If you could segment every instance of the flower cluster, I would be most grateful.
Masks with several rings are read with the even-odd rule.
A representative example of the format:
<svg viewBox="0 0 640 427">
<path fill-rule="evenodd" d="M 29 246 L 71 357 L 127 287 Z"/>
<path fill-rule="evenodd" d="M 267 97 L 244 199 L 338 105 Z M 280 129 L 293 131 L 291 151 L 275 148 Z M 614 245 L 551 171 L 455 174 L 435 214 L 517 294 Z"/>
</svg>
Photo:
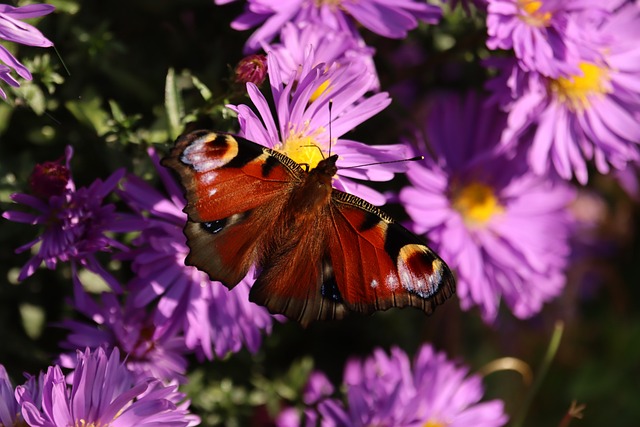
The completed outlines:
<svg viewBox="0 0 640 427">
<path fill-rule="evenodd" d="M 50 366 L 44 374 L 29 377 L 26 383 L 15 388 L 15 392 L 3 366 L 0 366 L 0 422 L 3 426 L 22 425 L 37 427 L 92 425 L 101 426 L 162 425 L 180 427 L 199 425 L 199 418 L 188 411 L 189 401 L 185 399 L 185 395 L 177 391 L 175 385 L 165 385 L 156 378 L 136 379 L 122 363 L 117 348 L 109 356 L 101 349 L 94 351 L 77 352 L 77 361 L 70 387 L 66 384 L 65 377 L 59 365 Z"/>
<path fill-rule="evenodd" d="M 311 375 L 305 391 L 305 402 L 318 410 L 307 410 L 301 415 L 291 408 L 283 411 L 277 422 L 279 427 L 306 425 L 316 425 L 319 419 L 322 426 L 361 427 L 375 425 L 388 426 L 455 426 L 499 427 L 507 423 L 503 402 L 497 400 L 481 402 L 484 392 L 481 378 L 477 375 L 470 375 L 467 368 L 449 360 L 444 353 L 435 351 L 430 345 L 425 345 L 417 352 L 412 365 L 406 353 L 398 348 L 392 348 L 389 355 L 378 347 L 372 355 L 363 360 L 353 359 L 347 362 L 343 378 L 346 406 L 342 401 L 331 396 L 334 392 L 332 385 L 322 373 L 317 372 Z"/>
<path fill-rule="evenodd" d="M 369 0 L 363 1 L 345 0 L 331 1 L 297 0 L 285 2 L 269 0 L 249 0 L 245 6 L 245 12 L 230 24 L 235 30 L 246 30 L 261 25 L 248 39 L 245 48 L 247 52 L 255 51 L 276 37 L 284 25 L 290 22 L 295 24 L 322 23 L 339 32 L 349 32 L 356 38 L 360 38 L 355 25 L 359 24 L 371 31 L 385 37 L 394 38 L 404 38 L 410 30 L 415 29 L 420 21 L 431 23 L 437 23 L 441 16 L 441 10 L 437 6 L 414 0 L 400 0 L 391 2 L 384 0 Z M 217 4 L 229 3 L 229 0 L 216 0 Z"/>
<path fill-rule="evenodd" d="M 640 161 L 640 127 L 638 116 L 640 93 L 637 82 L 640 77 L 640 66 L 635 59 L 640 49 L 636 43 L 640 19 L 640 6 L 635 2 L 553 1 L 489 0 L 487 23 L 489 34 L 488 44 L 490 48 L 513 48 L 516 56 L 509 62 L 487 61 L 488 65 L 497 66 L 501 75 L 487 84 L 509 116 L 508 124 L 502 136 L 502 144 L 526 151 L 529 165 L 535 173 L 542 175 L 552 171 L 567 180 L 574 176 L 582 185 L 588 182 L 588 161 L 592 161 L 599 172 L 606 174 L 612 168 L 624 170 L 629 163 Z"/>
</svg>

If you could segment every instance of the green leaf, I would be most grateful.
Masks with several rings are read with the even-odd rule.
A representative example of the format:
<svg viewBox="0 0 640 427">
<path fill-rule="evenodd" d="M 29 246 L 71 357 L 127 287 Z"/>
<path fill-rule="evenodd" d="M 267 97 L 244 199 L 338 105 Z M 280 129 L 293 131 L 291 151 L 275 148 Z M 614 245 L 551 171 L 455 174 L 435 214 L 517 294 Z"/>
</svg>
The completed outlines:
<svg viewBox="0 0 640 427">
<path fill-rule="evenodd" d="M 42 89 L 30 82 L 21 82 L 21 87 L 15 89 L 15 91 L 37 115 L 42 115 L 46 110 L 46 100 L 45 95 Z"/>
<path fill-rule="evenodd" d="M 10 118 L 13 111 L 13 107 L 8 104 L 4 102 L 0 102 L 0 135 L 4 133 L 10 122 Z"/>
<path fill-rule="evenodd" d="M 124 123 L 126 120 L 126 116 L 122 110 L 117 103 L 113 100 L 109 100 L 108 102 L 110 107 L 113 118 L 116 122 L 120 123 Z"/>
<path fill-rule="evenodd" d="M 182 130 L 181 120 L 184 116 L 184 106 L 181 94 L 177 82 L 174 69 L 170 68 L 167 74 L 165 86 L 165 108 L 168 119 L 168 128 L 171 139 L 176 139 L 180 134 Z"/>
<path fill-rule="evenodd" d="M 205 101 L 209 101 L 212 97 L 212 93 L 208 87 L 203 83 L 195 76 L 191 76 L 192 82 L 194 86 L 198 89 L 202 97 Z"/>
<path fill-rule="evenodd" d="M 55 6 L 57 12 L 63 12 L 67 13 L 71 15 L 77 13 L 80 7 L 78 0 L 48 0 L 48 3 Z"/>
</svg>

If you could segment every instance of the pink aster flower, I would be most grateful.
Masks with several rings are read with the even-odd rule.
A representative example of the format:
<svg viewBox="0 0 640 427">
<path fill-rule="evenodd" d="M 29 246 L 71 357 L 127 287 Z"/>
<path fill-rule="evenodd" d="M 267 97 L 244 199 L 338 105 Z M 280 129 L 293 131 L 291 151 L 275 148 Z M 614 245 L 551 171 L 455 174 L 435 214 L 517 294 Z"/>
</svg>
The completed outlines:
<svg viewBox="0 0 640 427">
<path fill-rule="evenodd" d="M 245 51 L 254 51 L 260 48 L 262 43 L 268 43 L 275 38 L 285 24 L 289 22 L 297 23 L 306 22 L 317 23 L 322 22 L 335 30 L 346 31 L 356 35 L 356 23 L 382 36 L 392 38 L 404 38 L 408 31 L 416 28 L 419 22 L 437 23 L 441 16 L 440 8 L 422 1 L 410 0 L 344 0 L 332 1 L 298 0 L 279 1 L 271 0 L 248 0 L 243 14 L 232 22 L 232 29 L 245 30 L 261 25 L 249 38 L 245 47 Z"/>
<path fill-rule="evenodd" d="M 508 126 L 502 138 L 506 145 L 522 143 L 527 145 L 529 164 L 536 173 L 543 174 L 553 168 L 563 179 L 569 179 L 574 175 L 581 184 L 588 181 L 587 161 L 593 161 L 598 171 L 606 175 L 612 168 L 624 170 L 628 163 L 640 161 L 640 63 L 637 59 L 640 54 L 640 6 L 636 3 L 627 3 L 616 11 L 599 26 L 593 28 L 599 41 L 600 61 L 582 57 L 578 65 L 579 71 L 572 75 L 551 79 L 532 73 L 524 73 L 516 67 L 507 70 L 502 80 L 491 82 L 493 89 L 500 87 L 499 81 L 507 83 L 509 100 L 504 107 L 509 114 Z M 533 139 L 523 139 L 519 136 L 533 132 Z M 507 90 L 503 83 L 502 90 Z"/>
<path fill-rule="evenodd" d="M 527 71 L 534 71 L 553 78 L 578 72 L 579 54 L 585 55 L 589 50 L 587 46 L 590 39 L 591 26 L 585 24 L 589 15 L 599 16 L 605 12 L 596 0 L 487 0 L 487 28 L 489 36 L 487 46 L 491 49 L 513 49 L 521 67 Z M 594 51 L 592 59 L 596 58 Z"/>
<path fill-rule="evenodd" d="M 88 187 L 76 188 L 70 173 L 70 162 L 73 152 L 70 146 L 66 148 L 66 161 L 48 162 L 36 166 L 30 180 L 33 195 L 27 194 L 11 194 L 12 200 L 33 209 L 36 213 L 17 211 L 7 211 L 1 215 L 7 220 L 40 226 L 42 233 L 34 240 L 16 249 L 16 253 L 24 252 L 39 244 L 37 252 L 21 270 L 18 279 L 23 280 L 32 275 L 43 262 L 48 269 L 55 269 L 58 262 L 70 262 L 75 269 L 78 264 L 102 276 L 116 290 L 120 289 L 114 278 L 103 269 L 95 257 L 96 252 L 109 251 L 113 248 L 127 249 L 106 232 L 130 231 L 123 221 L 124 217 L 116 213 L 114 204 L 104 204 L 104 200 L 114 189 L 124 174 L 123 170 L 116 171 L 104 181 L 98 179 Z"/>
<path fill-rule="evenodd" d="M 36 4 L 19 7 L 15 7 L 4 4 L 0 4 L 0 39 L 25 45 L 41 47 L 48 47 L 54 45 L 43 34 L 34 27 L 22 21 L 22 20 L 41 16 L 49 14 L 55 9 L 54 6 L 43 4 Z M 32 76 L 29 70 L 12 55 L 4 46 L 0 45 L 0 61 L 5 64 L 0 63 L 0 79 L 4 81 L 11 86 L 18 87 L 19 83 L 11 74 L 12 69 L 21 77 L 27 80 L 31 80 Z M 5 92 L 0 88 L 0 97 L 6 98 Z"/>
<path fill-rule="evenodd" d="M 439 425 L 454 427 L 497 427 L 506 424 L 507 420 L 503 403 L 499 400 L 481 402 L 484 392 L 481 378 L 477 375 L 469 375 L 468 368 L 448 360 L 445 354 L 437 352 L 429 345 L 424 345 L 419 351 L 412 365 L 406 353 L 394 347 L 388 356 L 382 349 L 375 349 L 373 355 L 363 360 L 351 360 L 346 364 L 343 382 L 346 389 L 346 409 L 338 400 L 328 399 L 317 405 L 324 425 L 354 427 L 378 425 L 412 427 Z"/>
<path fill-rule="evenodd" d="M 157 305 L 154 316 L 154 324 L 166 328 L 182 331 L 186 346 L 209 359 L 223 357 L 230 352 L 237 352 L 245 347 L 254 353 L 260 346 L 263 332 L 270 333 L 274 319 L 264 308 L 249 301 L 248 297 L 251 284 L 252 273 L 230 291 L 222 283 L 210 281 L 206 274 L 190 266 L 185 266 L 184 261 L 189 251 L 183 231 L 186 219 L 183 209 L 185 205 L 182 189 L 166 169 L 159 165 L 159 161 L 155 152 L 149 152 L 167 193 L 167 197 L 139 178 L 130 175 L 124 183 L 121 197 L 137 212 L 146 217 L 142 233 L 134 242 L 136 248 L 125 254 L 124 259 L 130 259 L 135 276 L 128 286 L 132 307 L 142 309 L 152 302 Z"/>
<path fill-rule="evenodd" d="M 407 173 L 412 185 L 402 190 L 400 198 L 413 221 L 414 231 L 428 234 L 430 241 L 457 274 L 457 294 L 465 310 L 477 304 L 485 321 L 490 322 L 496 318 L 501 299 L 517 317 L 526 318 L 539 312 L 543 303 L 558 295 L 565 283 L 565 270 L 570 252 L 569 236 L 572 222 L 567 207 L 575 193 L 561 180 L 552 181 L 530 172 L 522 155 L 509 156 L 496 150 L 507 117 L 496 108 L 489 108 L 479 96 L 471 94 L 464 99 L 452 95 L 435 99 L 425 126 L 427 138 L 433 151 L 422 150 L 436 154 L 422 163 L 411 164 Z"/>
<path fill-rule="evenodd" d="M 188 411 L 189 401 L 185 399 L 185 395 L 177 391 L 175 386 L 166 386 L 156 379 L 137 380 L 121 362 L 119 353 L 116 348 L 108 357 L 102 348 L 92 352 L 88 350 L 77 353 L 77 362 L 72 384 L 68 387 L 60 367 L 56 365 L 49 367 L 43 379 L 41 396 L 32 394 L 26 387 L 18 386 L 16 390 L 16 396 L 21 408 L 21 412 L 27 425 L 34 427 L 53 427 L 89 425 L 119 427 L 160 425 L 170 427 L 182 427 L 198 425 L 200 420 Z"/>
<path fill-rule="evenodd" d="M 264 96 L 255 85 L 247 84 L 247 89 L 256 111 L 246 105 L 230 106 L 237 113 L 242 136 L 257 143 L 282 152 L 301 164 L 306 164 L 313 168 L 331 152 L 339 155 L 338 174 L 334 179 L 334 187 L 359 196 L 374 204 L 382 205 L 386 198 L 380 193 L 352 179 L 380 181 L 390 180 L 395 172 L 406 170 L 406 164 L 376 165 L 365 168 L 345 169 L 350 166 L 357 166 L 376 162 L 406 158 L 404 147 L 400 145 L 385 145 L 369 146 L 360 142 L 341 138 L 347 132 L 385 108 L 391 102 L 386 92 L 378 93 L 368 98 L 364 97 L 376 77 L 362 69 L 354 72 L 353 65 L 321 64 L 313 66 L 305 60 L 302 68 L 290 77 L 288 85 L 282 82 L 281 77 L 284 73 L 277 61 L 268 54 L 268 64 L 271 89 L 275 105 L 276 117 L 272 115 L 270 106 Z M 331 100 L 333 105 L 330 118 L 329 104 Z M 329 142 L 330 130 L 333 141 Z"/>
<path fill-rule="evenodd" d="M 367 72 L 377 77 L 372 81 L 371 90 L 379 90 L 379 84 L 373 59 L 374 49 L 365 45 L 361 37 L 354 37 L 350 32 L 333 29 L 320 22 L 303 22 L 298 24 L 288 23 L 281 30 L 279 42 L 269 45 L 264 45 L 264 50 L 277 61 L 279 65 L 280 78 L 285 85 L 304 64 L 316 66 L 322 63 L 327 64 L 336 63 L 340 66 L 351 66 L 351 70 L 358 73 Z"/>
</svg>

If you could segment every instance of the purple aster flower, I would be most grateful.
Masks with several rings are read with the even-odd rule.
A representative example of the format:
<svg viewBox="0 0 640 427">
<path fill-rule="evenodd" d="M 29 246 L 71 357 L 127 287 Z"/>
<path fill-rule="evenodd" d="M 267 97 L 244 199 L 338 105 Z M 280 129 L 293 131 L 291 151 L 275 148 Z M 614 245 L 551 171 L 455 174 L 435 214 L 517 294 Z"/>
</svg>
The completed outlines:
<svg viewBox="0 0 640 427">
<path fill-rule="evenodd" d="M 406 353 L 394 347 L 388 356 L 382 349 L 375 349 L 373 355 L 362 361 L 350 360 L 345 367 L 344 380 L 347 405 L 346 409 L 338 400 L 328 399 L 318 404 L 324 425 L 343 426 L 392 426 L 415 427 L 437 425 L 444 425 L 452 427 L 495 427 L 504 425 L 507 421 L 502 400 L 481 401 L 484 392 L 481 379 L 478 375 L 469 375 L 468 368 L 448 360 L 445 354 L 437 352 L 429 345 L 424 345 L 415 358 L 412 366 Z"/>
<path fill-rule="evenodd" d="M 54 6 L 43 4 L 36 4 L 19 7 L 14 7 L 4 4 L 0 4 L 0 39 L 25 45 L 41 47 L 48 47 L 54 45 L 43 34 L 34 27 L 26 23 L 21 20 L 42 16 L 50 13 L 55 9 Z M 0 79 L 12 86 L 19 87 L 19 82 L 12 77 L 11 73 L 12 69 L 21 77 L 27 80 L 31 80 L 32 76 L 29 70 L 12 55 L 4 46 L 0 45 L 0 61 L 7 65 L 0 64 Z M 0 96 L 6 99 L 6 94 L 0 87 Z"/>
<path fill-rule="evenodd" d="M 66 150 L 66 159 L 64 165 L 61 160 L 36 166 L 30 180 L 33 195 L 17 193 L 11 195 L 12 200 L 38 211 L 34 213 L 18 211 L 6 211 L 2 216 L 11 221 L 41 226 L 42 233 L 34 240 L 16 249 L 16 253 L 25 252 L 40 243 L 37 252 L 21 270 L 18 279 L 23 280 L 31 276 L 42 263 L 49 269 L 54 269 L 59 261 L 71 262 L 73 269 L 78 264 L 102 276 L 116 291 L 120 290 L 118 283 L 100 265 L 94 256 L 97 252 L 108 251 L 112 248 L 127 249 L 121 243 L 105 234 L 110 231 L 130 231 L 123 221 L 123 216 L 115 213 L 115 206 L 111 204 L 103 204 L 105 199 L 114 189 L 124 174 L 123 170 L 116 171 L 104 181 L 96 180 L 88 187 L 76 188 L 70 173 L 70 162 L 73 151 L 69 145 Z"/>
<path fill-rule="evenodd" d="M 131 260 L 136 277 L 129 283 L 130 302 L 134 308 L 141 309 L 154 301 L 157 305 L 154 315 L 154 324 L 183 332 L 186 346 L 209 359 L 224 356 L 230 352 L 236 352 L 245 347 L 254 353 L 260 347 L 262 332 L 270 333 L 274 318 L 262 307 L 250 302 L 248 296 L 253 276 L 251 271 L 246 278 L 230 291 L 222 283 L 210 281 L 206 274 L 193 267 L 183 265 L 189 251 L 183 231 L 187 216 L 182 212 L 185 204 L 181 188 L 165 168 L 161 167 L 155 153 L 150 152 L 151 157 L 168 194 L 168 198 L 140 179 L 133 176 L 124 181 L 121 196 L 136 212 L 147 215 L 145 228 L 133 244 L 138 246 L 124 256 Z"/>
<path fill-rule="evenodd" d="M 167 381 L 173 380 L 184 382 L 187 363 L 184 355 L 187 351 L 183 337 L 178 335 L 176 330 L 160 324 L 155 324 L 153 311 L 127 303 L 121 303 L 113 293 L 103 293 L 98 305 L 82 290 L 82 286 L 76 279 L 74 308 L 92 321 L 92 323 L 69 320 L 61 322 L 59 326 L 71 330 L 65 341 L 61 343 L 61 348 L 70 349 L 74 353 L 61 355 L 60 364 L 67 368 L 74 368 L 76 362 L 75 351 L 84 348 L 94 349 L 101 348 L 110 353 L 115 347 L 120 349 L 126 367 L 139 379 L 152 377 Z"/>
<path fill-rule="evenodd" d="M 380 193 L 351 179 L 382 181 L 390 180 L 395 172 L 406 171 L 406 164 L 381 164 L 363 168 L 344 169 L 349 167 L 390 160 L 405 159 L 406 155 L 403 145 L 387 145 L 369 146 L 360 142 L 341 138 L 347 132 L 385 108 L 391 102 L 386 92 L 378 93 L 368 98 L 363 98 L 376 76 L 359 69 L 356 73 L 353 65 L 340 66 L 336 64 L 312 66 L 309 62 L 304 62 L 302 68 L 289 78 L 289 84 L 283 84 L 281 77 L 284 73 L 279 64 L 272 56 L 268 55 L 269 78 L 277 117 L 273 116 L 267 100 L 255 85 L 247 84 L 247 90 L 258 114 L 247 105 L 229 106 L 237 112 L 242 136 L 257 143 L 282 152 L 297 162 L 313 168 L 331 152 L 339 155 L 338 173 L 334 180 L 334 187 L 359 196 L 374 204 L 382 205 L 386 198 Z M 331 100 L 333 106 L 330 117 L 329 104 Z M 330 131 L 333 139 L 329 142 Z"/>
<path fill-rule="evenodd" d="M 488 0 L 487 13 L 487 28 L 489 36 L 487 46 L 491 49 L 513 49 L 521 67 L 527 71 L 534 71 L 553 78 L 578 72 L 579 50 L 584 55 L 587 50 L 587 43 L 590 39 L 591 26 L 584 24 L 588 14 L 602 15 L 605 11 L 593 0 Z"/>
<path fill-rule="evenodd" d="M 137 380 L 122 363 L 117 348 L 108 357 L 102 348 L 92 352 L 88 350 L 77 353 L 77 363 L 70 389 L 66 383 L 61 368 L 57 365 L 49 367 L 43 379 L 42 396 L 35 396 L 27 389 L 21 386 L 16 388 L 16 395 L 27 425 L 34 427 L 59 427 L 87 425 L 119 427 L 160 425 L 167 426 L 191 426 L 199 424 L 199 419 L 188 411 L 189 402 L 184 395 L 176 390 L 176 386 L 166 386 L 156 379 Z"/>
<path fill-rule="evenodd" d="M 507 82 L 510 99 L 504 107 L 509 113 L 508 127 L 503 136 L 503 143 L 508 144 L 522 143 L 521 135 L 533 132 L 533 139 L 525 139 L 528 149 L 529 164 L 536 173 L 544 174 L 552 167 L 563 179 L 570 179 L 573 175 L 583 184 L 588 181 L 587 160 L 593 160 L 598 171 L 604 174 L 609 172 L 611 166 L 619 170 L 624 169 L 628 163 L 640 161 L 640 84 L 640 61 L 636 60 L 640 53 L 640 5 L 628 2 L 601 25 L 592 29 L 600 41 L 601 60 L 581 59 L 578 65 L 579 71 L 573 75 L 551 79 L 532 73 L 525 73 L 514 66 L 496 81 L 490 83 L 494 90 L 500 87 L 500 82 Z M 501 91 L 508 91 L 503 83 Z"/>
<path fill-rule="evenodd" d="M 298 24 L 288 23 L 281 30 L 279 42 L 263 48 L 278 61 L 281 81 L 286 84 L 304 64 L 312 67 L 322 63 L 327 64 L 337 63 L 341 66 L 349 66 L 353 63 L 352 72 L 362 73 L 364 71 L 377 77 L 372 82 L 371 90 L 379 90 L 379 84 L 373 59 L 374 49 L 365 45 L 361 37 L 354 37 L 352 33 L 333 29 L 322 23 L 303 22 Z"/>
<path fill-rule="evenodd" d="M 280 31 L 287 22 L 300 23 L 304 22 L 317 23 L 322 22 L 335 30 L 346 31 L 357 36 L 356 23 L 382 36 L 392 38 L 405 38 L 408 31 L 416 28 L 419 21 L 437 23 L 441 16 L 441 9 L 437 6 L 414 0 L 345 0 L 331 1 L 301 0 L 278 1 L 274 0 L 248 0 L 244 13 L 231 23 L 233 29 L 246 30 L 261 25 L 250 37 L 244 49 L 249 52 L 259 49 L 262 43 L 269 43 Z"/>
<path fill-rule="evenodd" d="M 465 310 L 477 304 L 485 321 L 490 322 L 496 318 L 501 298 L 517 317 L 524 318 L 537 314 L 544 302 L 558 295 L 565 283 L 565 269 L 570 251 L 569 239 L 571 220 L 567 207 L 575 194 L 564 181 L 547 179 L 529 172 L 523 155 L 509 156 L 496 150 L 507 117 L 496 108 L 488 108 L 483 99 L 472 93 L 464 99 L 452 95 L 435 99 L 425 127 L 427 140 L 436 156 L 411 165 L 407 175 L 413 185 L 402 190 L 400 198 L 413 221 L 414 232 L 426 232 L 439 253 L 457 273 L 458 282 L 457 293 Z"/>
</svg>

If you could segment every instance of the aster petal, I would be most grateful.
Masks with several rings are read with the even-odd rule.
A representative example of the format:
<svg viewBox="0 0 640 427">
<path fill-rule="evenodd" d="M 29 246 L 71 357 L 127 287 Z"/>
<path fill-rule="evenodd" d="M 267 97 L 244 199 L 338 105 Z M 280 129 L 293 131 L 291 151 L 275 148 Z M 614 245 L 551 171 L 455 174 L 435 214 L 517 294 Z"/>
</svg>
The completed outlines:
<svg viewBox="0 0 640 427">
<path fill-rule="evenodd" d="M 597 105 L 593 106 L 594 111 L 608 128 L 612 132 L 621 138 L 637 143 L 640 141 L 640 127 L 636 118 L 633 118 L 629 111 L 624 110 L 618 103 L 612 101 L 611 97 L 603 97 L 597 101 Z"/>
<path fill-rule="evenodd" d="M 35 27 L 17 20 L 29 17 L 30 13 L 21 13 L 19 8 L 14 8 L 13 12 L 0 12 L 0 38 L 25 45 L 41 47 L 48 47 L 54 44 L 49 40 L 38 30 Z M 30 11 L 34 9 L 32 4 Z M 51 8 L 47 14 L 54 9 Z"/>
<path fill-rule="evenodd" d="M 0 45 L 0 61 L 1 61 L 8 65 L 16 71 L 18 75 L 27 80 L 32 80 L 32 75 L 29 70 L 12 55 L 4 46 Z M 8 83 L 12 86 L 17 87 L 19 86 L 18 82 L 12 78 L 8 79 L 2 78 Z"/>
<path fill-rule="evenodd" d="M 271 141 L 278 140 L 277 136 L 278 134 L 278 129 L 274 121 L 267 102 L 266 100 L 256 85 L 252 83 L 247 83 L 247 92 L 250 98 L 256 107 Z"/>
<path fill-rule="evenodd" d="M 396 7 L 390 7 L 378 2 L 373 1 L 371 2 L 346 2 L 342 3 L 343 7 L 357 20 L 365 27 L 372 31 L 385 37 L 394 38 L 402 38 L 406 36 L 407 30 L 411 30 L 417 26 L 417 20 L 410 14 Z"/>
</svg>

